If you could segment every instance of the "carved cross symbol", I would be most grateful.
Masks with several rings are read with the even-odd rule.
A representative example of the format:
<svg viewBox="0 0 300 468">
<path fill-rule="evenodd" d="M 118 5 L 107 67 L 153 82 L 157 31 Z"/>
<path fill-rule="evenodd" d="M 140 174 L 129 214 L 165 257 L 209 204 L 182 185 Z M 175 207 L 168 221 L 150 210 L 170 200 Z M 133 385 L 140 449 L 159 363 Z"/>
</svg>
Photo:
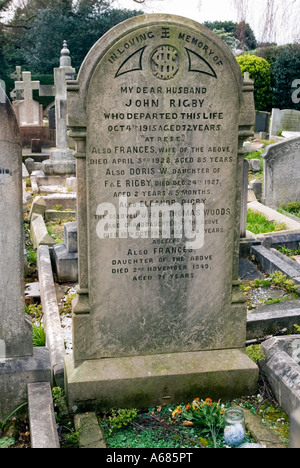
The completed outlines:
<svg viewBox="0 0 300 468">
<path fill-rule="evenodd" d="M 33 90 L 38 90 L 40 85 L 40 81 L 31 81 L 31 72 L 22 72 L 23 81 L 16 81 L 15 84 L 15 89 L 18 90 L 23 90 L 24 92 L 24 100 L 27 101 L 33 100 Z"/>
</svg>

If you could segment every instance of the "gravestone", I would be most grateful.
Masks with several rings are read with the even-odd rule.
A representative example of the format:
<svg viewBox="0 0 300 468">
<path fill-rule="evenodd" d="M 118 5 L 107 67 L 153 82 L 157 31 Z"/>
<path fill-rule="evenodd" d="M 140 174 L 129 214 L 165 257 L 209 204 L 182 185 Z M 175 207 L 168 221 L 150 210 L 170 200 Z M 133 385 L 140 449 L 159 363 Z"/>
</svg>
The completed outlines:
<svg viewBox="0 0 300 468">
<path fill-rule="evenodd" d="M 262 201 L 265 205 L 276 208 L 283 204 L 300 200 L 300 137 L 296 137 L 268 146 L 263 156 L 264 171 L 263 196 Z"/>
<path fill-rule="evenodd" d="M 24 98 L 23 94 L 23 90 L 19 90 L 15 89 L 10 93 L 10 98 L 11 96 L 12 100 L 23 100 Z M 9 76 L 16 81 L 21 81 L 22 75 L 21 66 L 16 66 L 16 71 Z"/>
<path fill-rule="evenodd" d="M 0 357 L 10 357 L 28 355 L 32 355 L 32 344 L 31 325 L 24 315 L 24 265 L 23 242 L 22 197 L 22 164 L 20 140 L 15 137 L 18 133 L 16 122 L 11 113 L 11 107 L 7 100 L 6 103 L 0 103 L 1 113 L 0 141 L 1 146 L 0 159 L 0 186 L 1 220 L 0 249 L 1 253 L 0 274 L 0 311 L 1 315 L 0 324 L 0 338 L 5 341 L 5 356 Z M 15 345 L 18 340 L 18 346 Z"/>
<path fill-rule="evenodd" d="M 48 113 L 49 122 L 49 126 L 50 130 L 56 130 L 55 113 L 55 107 L 54 107 L 50 109 Z"/>
<path fill-rule="evenodd" d="M 43 170 L 46 175 L 72 175 L 76 173 L 76 162 L 72 150 L 68 147 L 67 122 L 67 94 L 66 79 L 73 79 L 75 71 L 71 66 L 70 52 L 67 48 L 66 41 L 64 41 L 64 46 L 61 52 L 60 67 L 54 69 L 54 87 L 52 87 L 52 95 L 55 96 L 55 116 L 56 144 L 56 148 L 51 150 L 49 160 L 43 162 Z M 45 86 L 43 92 L 47 91 Z"/>
<path fill-rule="evenodd" d="M 125 405 L 148 405 L 160 401 L 178 401 L 196 394 L 223 396 L 246 393 L 257 386 L 257 368 L 244 353 L 246 334 L 246 306 L 239 290 L 238 269 L 243 161 L 243 141 L 251 135 L 255 119 L 252 81 L 243 81 L 237 62 L 227 46 L 208 29 L 190 20 L 168 15 L 148 15 L 129 20 L 117 26 L 95 44 L 82 65 L 77 81 L 68 83 L 68 122 L 76 147 L 77 169 L 79 282 L 77 296 L 73 304 L 73 356 L 66 357 L 66 388 L 70 407 Z"/>
<path fill-rule="evenodd" d="M 18 120 L 20 126 L 43 126 L 42 106 L 37 102 L 33 100 L 33 90 L 38 90 L 40 85 L 40 81 L 31 81 L 31 72 L 23 72 L 22 75 L 23 81 L 15 81 L 15 90 L 23 91 L 24 100 L 14 102 L 14 109 L 16 113 Z"/>
<path fill-rule="evenodd" d="M 286 131 L 287 132 L 300 132 L 300 111 L 289 109 L 282 109 L 284 110 L 277 109 L 273 109 L 272 111 L 270 131 L 270 136 L 276 136 L 280 132 Z"/>
<path fill-rule="evenodd" d="M 24 251 L 23 222 L 22 185 L 22 158 L 20 138 L 17 121 L 7 97 L 0 105 L 0 206 L 1 210 L 0 237 L 0 250 L 1 254 L 0 271 L 0 421 L 24 401 L 27 393 L 27 383 L 37 381 L 50 381 L 51 375 L 49 357 L 46 349 L 33 350 L 32 339 L 32 328 L 31 319 L 25 315 L 24 286 Z"/>
<path fill-rule="evenodd" d="M 269 132 L 270 120 L 271 114 L 268 112 L 257 111 L 256 114 L 255 129 L 255 133 L 259 133 L 264 132 L 262 133 L 267 133 Z"/>
</svg>

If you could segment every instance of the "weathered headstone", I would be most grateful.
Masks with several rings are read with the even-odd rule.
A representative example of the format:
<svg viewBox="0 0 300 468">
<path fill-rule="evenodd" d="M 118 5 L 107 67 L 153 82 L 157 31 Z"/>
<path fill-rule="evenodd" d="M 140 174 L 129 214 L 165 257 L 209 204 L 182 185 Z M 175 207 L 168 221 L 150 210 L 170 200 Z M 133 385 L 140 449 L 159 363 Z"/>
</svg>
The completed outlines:
<svg viewBox="0 0 300 468">
<path fill-rule="evenodd" d="M 73 356 L 66 359 L 67 389 L 70 406 L 82 407 L 87 402 L 104 406 L 146 404 L 165 398 L 174 401 L 196 393 L 225 395 L 243 393 L 256 386 L 257 369 L 244 353 L 246 330 L 246 308 L 239 292 L 238 269 L 243 161 L 243 140 L 251 136 L 255 118 L 252 81 L 243 81 L 237 62 L 226 45 L 213 33 L 193 21 L 167 15 L 147 15 L 127 21 L 113 29 L 93 47 L 83 64 L 77 81 L 68 83 L 68 123 L 77 146 L 79 281 L 78 294 L 73 306 Z"/>
<path fill-rule="evenodd" d="M 22 199 L 22 164 L 20 140 L 16 137 L 18 130 L 10 104 L 7 100 L 5 104 L 0 103 L 1 114 L 0 141 L 1 148 L 0 155 L 0 201 L 1 205 L 0 244 L 1 259 L 0 268 L 0 339 L 5 340 L 5 356 L 0 357 L 8 357 L 32 355 L 32 338 L 31 325 L 25 317 L 24 310 L 24 273 Z"/>
<path fill-rule="evenodd" d="M 262 199 L 263 203 L 271 207 L 278 207 L 282 204 L 300 200 L 300 137 L 289 139 L 268 146 L 263 156 L 264 164 L 264 170 L 263 197 Z"/>
<path fill-rule="evenodd" d="M 22 167 L 21 146 L 17 120 L 7 97 L 4 102 L 0 102 L 0 213 L 0 250 L 1 254 L 0 271 L 0 421 L 18 406 L 26 400 L 27 390 L 27 383 L 38 381 L 50 381 L 51 376 L 49 356 L 47 348 L 33 350 L 31 319 L 25 315 L 24 286 L 24 255 L 22 185 Z"/>
<path fill-rule="evenodd" d="M 292 132 L 300 132 L 300 111 L 295 110 L 291 109 L 282 109 L 284 110 L 277 109 L 273 109 L 272 111 L 270 131 L 270 136 L 275 136 L 279 133 L 283 131 Z"/>
</svg>

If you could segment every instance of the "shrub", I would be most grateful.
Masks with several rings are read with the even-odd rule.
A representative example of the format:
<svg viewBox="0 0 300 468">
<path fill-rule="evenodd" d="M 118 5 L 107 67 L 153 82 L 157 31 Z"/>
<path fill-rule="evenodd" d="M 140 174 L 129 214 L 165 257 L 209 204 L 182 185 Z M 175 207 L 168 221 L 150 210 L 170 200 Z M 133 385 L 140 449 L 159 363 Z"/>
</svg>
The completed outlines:
<svg viewBox="0 0 300 468">
<path fill-rule="evenodd" d="M 300 44 L 289 44 L 281 46 L 275 46 L 260 48 L 252 52 L 256 55 L 263 58 L 269 62 L 271 66 L 272 107 L 282 109 L 291 109 L 300 110 L 300 103 L 293 102 L 292 95 L 296 88 L 292 89 L 292 84 L 294 80 L 300 79 Z"/>
<path fill-rule="evenodd" d="M 249 72 L 250 79 L 254 80 L 254 89 L 255 109 L 258 111 L 267 111 L 271 109 L 272 102 L 271 101 L 271 67 L 269 63 L 264 59 L 260 57 L 253 55 L 242 55 L 236 58 L 239 65 L 242 73 Z"/>
</svg>

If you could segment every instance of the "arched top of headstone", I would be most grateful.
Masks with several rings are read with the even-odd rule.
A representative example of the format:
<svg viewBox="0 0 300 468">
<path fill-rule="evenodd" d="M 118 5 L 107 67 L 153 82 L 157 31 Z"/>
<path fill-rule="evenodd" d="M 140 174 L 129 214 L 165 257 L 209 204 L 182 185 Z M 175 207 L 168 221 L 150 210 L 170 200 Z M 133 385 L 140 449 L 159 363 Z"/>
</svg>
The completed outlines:
<svg viewBox="0 0 300 468">
<path fill-rule="evenodd" d="M 69 126 L 86 127 L 86 114 L 87 98 L 91 81 L 96 70 L 102 59 L 106 58 L 106 67 L 115 68 L 114 74 L 115 78 L 123 76 L 129 77 L 131 71 L 142 71 L 142 63 L 148 55 L 144 53 L 149 44 L 159 42 L 164 47 L 169 45 L 178 50 L 181 57 L 181 62 L 186 68 L 186 72 L 198 72 L 200 83 L 203 76 L 210 76 L 212 80 L 217 80 L 225 71 L 227 75 L 231 75 L 233 81 L 236 85 L 236 89 L 231 91 L 237 93 L 239 102 L 242 102 L 243 77 L 237 62 L 229 47 L 214 33 L 204 26 L 192 20 L 178 16 L 163 14 L 146 14 L 126 20 L 112 29 L 97 41 L 87 55 L 80 68 L 77 80 L 67 84 L 70 95 L 69 110 Z M 164 83 L 170 83 L 167 76 Z M 77 93 L 75 100 L 71 98 Z M 159 79 L 164 80 L 163 76 Z"/>
</svg>

